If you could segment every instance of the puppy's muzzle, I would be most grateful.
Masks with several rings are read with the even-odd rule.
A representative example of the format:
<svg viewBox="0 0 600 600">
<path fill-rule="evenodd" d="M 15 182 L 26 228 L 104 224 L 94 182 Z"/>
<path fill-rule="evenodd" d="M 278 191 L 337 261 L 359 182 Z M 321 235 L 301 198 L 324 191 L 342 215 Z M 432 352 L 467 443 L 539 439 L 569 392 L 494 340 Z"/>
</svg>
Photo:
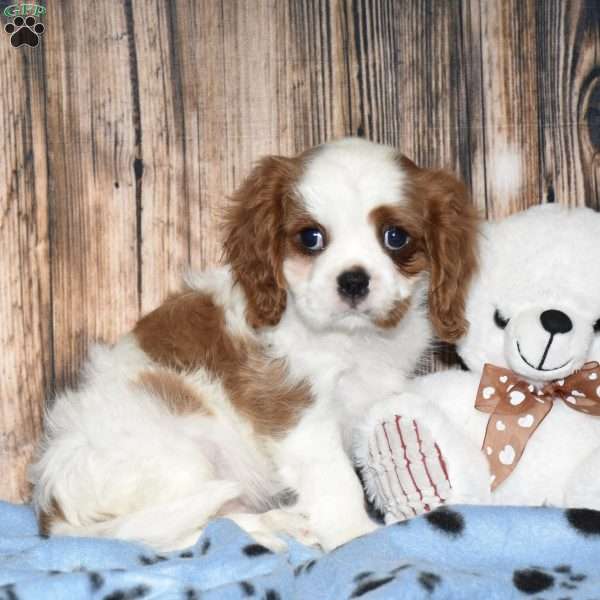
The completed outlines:
<svg viewBox="0 0 600 600">
<path fill-rule="evenodd" d="M 354 306 L 368 295 L 370 278 L 369 274 L 362 268 L 358 267 L 350 270 L 345 271 L 339 275 L 337 279 L 338 287 L 338 292 L 342 299 Z"/>
</svg>

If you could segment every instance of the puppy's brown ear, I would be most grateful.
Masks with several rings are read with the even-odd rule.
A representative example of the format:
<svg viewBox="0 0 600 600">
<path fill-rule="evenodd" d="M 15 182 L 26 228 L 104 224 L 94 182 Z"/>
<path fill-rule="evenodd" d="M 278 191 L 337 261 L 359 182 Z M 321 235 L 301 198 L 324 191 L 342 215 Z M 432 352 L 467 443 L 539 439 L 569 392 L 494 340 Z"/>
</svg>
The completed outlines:
<svg viewBox="0 0 600 600">
<path fill-rule="evenodd" d="M 466 333 L 468 325 L 465 316 L 465 307 L 468 288 L 477 267 L 477 242 L 479 218 L 477 211 L 472 205 L 465 185 L 449 173 L 436 170 L 420 169 L 407 159 L 402 158 L 403 166 L 407 170 L 413 190 L 413 198 L 420 204 L 423 211 L 424 243 L 430 267 L 429 307 L 431 320 L 437 334 L 443 341 L 454 342 Z"/>
<path fill-rule="evenodd" d="M 286 201 L 291 197 L 293 182 L 297 179 L 299 168 L 295 160 L 283 157 L 269 156 L 260 161 L 232 197 L 230 206 L 226 210 L 224 222 L 225 232 L 224 251 L 226 260 L 231 267 L 236 282 L 242 286 L 248 302 L 246 315 L 250 325 L 255 328 L 278 324 L 286 305 L 286 293 L 282 268 L 285 245 L 285 234 L 283 221 Z"/>
</svg>

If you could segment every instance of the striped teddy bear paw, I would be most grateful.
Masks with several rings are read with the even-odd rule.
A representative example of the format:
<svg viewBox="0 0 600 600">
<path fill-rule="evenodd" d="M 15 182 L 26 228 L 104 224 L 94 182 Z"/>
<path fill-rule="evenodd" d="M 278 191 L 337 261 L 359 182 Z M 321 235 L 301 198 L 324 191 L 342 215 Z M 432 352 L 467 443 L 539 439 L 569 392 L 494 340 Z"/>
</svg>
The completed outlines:
<svg viewBox="0 0 600 600">
<path fill-rule="evenodd" d="M 371 432 L 362 470 L 367 494 L 372 502 L 384 515 L 386 524 L 404 520 L 432 510 L 441 505 L 450 497 L 452 486 L 448 476 L 445 459 L 439 446 L 433 438 L 429 429 L 422 421 L 395 415 L 378 423 Z"/>
</svg>

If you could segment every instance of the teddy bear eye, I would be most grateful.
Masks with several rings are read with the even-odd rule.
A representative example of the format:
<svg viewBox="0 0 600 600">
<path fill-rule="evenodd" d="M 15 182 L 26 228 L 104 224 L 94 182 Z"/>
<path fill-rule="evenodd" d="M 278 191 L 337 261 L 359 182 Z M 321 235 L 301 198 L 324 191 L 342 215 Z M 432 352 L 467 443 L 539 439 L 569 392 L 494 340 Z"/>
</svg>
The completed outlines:
<svg viewBox="0 0 600 600">
<path fill-rule="evenodd" d="M 494 313 L 494 321 L 497 326 L 501 329 L 505 329 L 509 321 L 509 319 L 503 317 L 497 308 Z"/>
<path fill-rule="evenodd" d="M 595 333 L 596 333 L 600 332 L 600 319 L 598 319 L 594 325 L 594 327 L 593 328 Z"/>
</svg>

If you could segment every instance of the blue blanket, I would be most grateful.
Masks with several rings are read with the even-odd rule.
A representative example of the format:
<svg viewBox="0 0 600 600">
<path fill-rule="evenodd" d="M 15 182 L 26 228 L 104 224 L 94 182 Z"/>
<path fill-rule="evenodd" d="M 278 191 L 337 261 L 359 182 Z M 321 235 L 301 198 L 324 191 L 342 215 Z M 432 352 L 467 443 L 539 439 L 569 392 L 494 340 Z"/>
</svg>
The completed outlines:
<svg viewBox="0 0 600 600">
<path fill-rule="evenodd" d="M 600 600 L 600 511 L 541 508 L 457 507 L 443 508 L 401 524 L 391 525 L 326 554 L 290 541 L 289 552 L 275 555 L 255 542 L 230 521 L 223 519 L 211 523 L 192 549 L 161 555 L 139 544 L 110 540 L 75 538 L 40 538 L 31 508 L 0 502 L 0 600 L 61 599 L 95 598 L 106 600 L 164 599 L 195 600 L 256 598 L 262 600 L 340 600 L 348 598 L 379 599 L 453 598 L 462 600 L 523 598 Z"/>
</svg>

